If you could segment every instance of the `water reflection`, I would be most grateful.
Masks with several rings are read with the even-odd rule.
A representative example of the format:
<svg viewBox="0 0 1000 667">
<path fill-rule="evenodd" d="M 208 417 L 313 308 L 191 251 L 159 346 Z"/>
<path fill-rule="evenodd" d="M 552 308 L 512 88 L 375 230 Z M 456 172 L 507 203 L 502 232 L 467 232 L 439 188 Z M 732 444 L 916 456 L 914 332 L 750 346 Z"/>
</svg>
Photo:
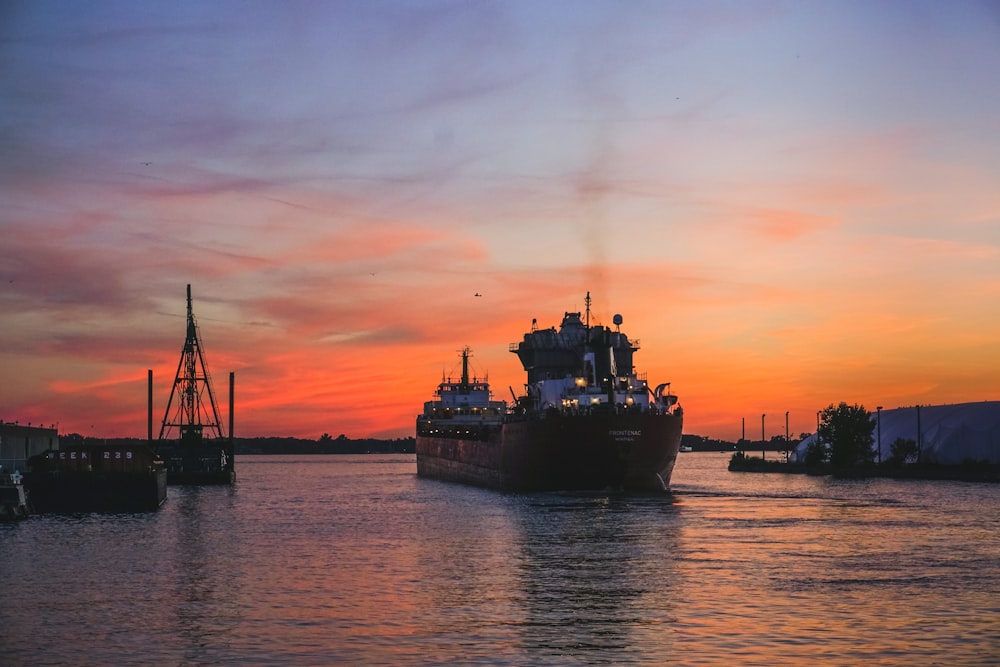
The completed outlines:
<svg viewBox="0 0 1000 667">
<path fill-rule="evenodd" d="M 174 640 L 182 650 L 185 664 L 210 664 L 229 651 L 231 630 L 239 621 L 235 596 L 239 583 L 233 575 L 232 559 L 239 553 L 236 542 L 238 536 L 232 516 L 232 495 L 236 492 L 230 487 L 171 486 L 172 532 L 173 538 L 165 564 L 172 579 L 172 599 L 168 605 L 175 617 L 168 625 L 177 632 Z"/>
<path fill-rule="evenodd" d="M 723 458 L 691 454 L 681 458 L 673 498 L 500 494 L 416 478 L 413 460 L 339 457 L 241 459 L 237 488 L 172 487 L 161 511 L 135 516 L 38 517 L 0 531 L 0 585 L 9 604 L 0 608 L 0 643 L 10 664 L 395 665 L 476 664 L 511 665 L 622 663 L 725 665 L 734 664 L 993 664 L 1000 639 L 1000 486 L 886 482 L 842 484 L 801 476 L 729 475 Z"/>
<path fill-rule="evenodd" d="M 632 651 L 641 651 L 653 645 L 669 656 L 669 624 L 675 619 L 676 569 L 674 558 L 678 550 L 678 509 L 670 497 L 652 498 L 535 496 L 518 505 L 516 515 L 520 527 L 518 573 L 524 597 L 524 618 L 520 641 L 532 663 L 555 659 L 584 662 L 621 660 Z"/>
</svg>

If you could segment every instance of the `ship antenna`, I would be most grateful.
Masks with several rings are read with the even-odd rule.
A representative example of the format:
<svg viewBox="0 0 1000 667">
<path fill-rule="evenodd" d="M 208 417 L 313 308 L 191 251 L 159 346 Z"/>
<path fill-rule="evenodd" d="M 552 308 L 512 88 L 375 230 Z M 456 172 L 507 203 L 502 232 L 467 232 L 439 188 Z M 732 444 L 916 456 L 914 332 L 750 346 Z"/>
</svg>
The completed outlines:
<svg viewBox="0 0 1000 667">
<path fill-rule="evenodd" d="M 586 327 L 589 331 L 590 326 L 589 323 L 590 317 L 590 313 L 591 299 L 589 290 L 586 294 L 585 302 L 586 308 Z"/>
</svg>

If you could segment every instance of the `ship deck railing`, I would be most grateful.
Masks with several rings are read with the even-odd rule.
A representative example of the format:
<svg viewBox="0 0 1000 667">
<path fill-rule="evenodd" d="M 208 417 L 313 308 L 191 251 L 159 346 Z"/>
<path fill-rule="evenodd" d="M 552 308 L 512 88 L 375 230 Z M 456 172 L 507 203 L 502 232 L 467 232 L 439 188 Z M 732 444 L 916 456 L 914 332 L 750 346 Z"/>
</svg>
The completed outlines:
<svg viewBox="0 0 1000 667">
<path fill-rule="evenodd" d="M 430 411 L 425 413 L 427 417 L 435 419 L 455 419 L 467 417 L 477 420 L 485 418 L 497 418 L 503 415 L 506 411 L 506 404 L 502 403 L 500 404 L 487 407 L 470 406 L 456 407 L 435 407 L 430 409 Z"/>
<path fill-rule="evenodd" d="M 664 407 L 652 405 L 646 407 L 628 406 L 621 403 L 610 407 L 606 402 L 599 405 L 572 407 L 554 407 L 542 410 L 531 410 L 527 411 L 514 409 L 507 414 L 507 421 L 526 421 L 539 419 L 582 416 L 602 414 L 646 414 L 662 416 L 670 415 L 674 413 L 673 407 Z"/>
</svg>

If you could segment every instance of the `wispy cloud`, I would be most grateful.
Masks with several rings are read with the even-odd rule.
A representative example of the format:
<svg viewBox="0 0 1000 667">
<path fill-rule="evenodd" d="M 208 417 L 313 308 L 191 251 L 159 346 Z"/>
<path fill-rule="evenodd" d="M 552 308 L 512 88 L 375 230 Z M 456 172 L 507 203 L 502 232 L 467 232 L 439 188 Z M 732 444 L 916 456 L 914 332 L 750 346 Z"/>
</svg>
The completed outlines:
<svg viewBox="0 0 1000 667">
<path fill-rule="evenodd" d="M 984 398 L 997 371 L 988 346 L 1000 323 L 987 305 L 999 292 L 1000 213 L 995 73 L 1000 67 L 995 15 L 983 5 L 862 8 L 854 5 L 622 6 L 617 3 L 471 3 L 445 1 L 406 6 L 378 3 L 299 6 L 241 5 L 6 7 L 0 26 L 0 234 L 0 365 L 20 379 L 0 387 L 5 419 L 58 421 L 62 429 L 135 436 L 145 429 L 145 369 L 154 369 L 160 403 L 184 340 L 184 285 L 191 284 L 214 376 L 237 372 L 238 430 L 245 434 L 403 434 L 457 348 L 470 344 L 500 393 L 520 388 L 524 374 L 507 348 L 531 323 L 553 327 L 591 291 L 598 322 L 622 312 L 629 334 L 642 340 L 639 369 L 673 383 L 685 402 L 689 431 L 731 437 L 741 415 L 791 411 L 793 431 L 812 430 L 815 410 L 837 400 L 925 402 Z"/>
</svg>

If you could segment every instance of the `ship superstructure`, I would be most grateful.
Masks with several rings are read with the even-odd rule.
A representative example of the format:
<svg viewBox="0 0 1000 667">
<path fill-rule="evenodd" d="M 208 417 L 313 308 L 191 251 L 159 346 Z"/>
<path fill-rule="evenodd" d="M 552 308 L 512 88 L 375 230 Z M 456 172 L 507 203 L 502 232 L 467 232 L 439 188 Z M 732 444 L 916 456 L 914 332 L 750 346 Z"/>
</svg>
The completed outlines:
<svg viewBox="0 0 1000 667">
<path fill-rule="evenodd" d="M 577 414 L 590 411 L 639 411 L 670 412 L 678 399 L 669 394 L 669 383 L 663 383 L 651 390 L 644 375 L 637 374 L 633 364 L 633 355 L 639 348 L 639 341 L 629 341 L 628 336 L 620 331 L 623 316 L 615 314 L 613 321 L 616 329 L 590 326 L 590 295 L 588 291 L 586 298 L 585 321 L 579 312 L 566 312 L 559 329 L 538 330 L 534 325 L 521 342 L 510 344 L 510 351 L 517 354 L 527 375 L 526 400 L 521 406 L 529 410 L 555 410 Z"/>
<path fill-rule="evenodd" d="M 442 434 L 447 433 L 457 436 L 477 437 L 484 434 L 483 427 L 499 425 L 507 411 L 507 404 L 503 401 L 493 400 L 488 379 L 470 376 L 470 360 L 473 354 L 469 347 L 461 349 L 461 375 L 455 381 L 450 377 L 443 377 L 436 390 L 434 400 L 426 402 L 424 406 L 422 429 L 425 433 Z"/>
</svg>

